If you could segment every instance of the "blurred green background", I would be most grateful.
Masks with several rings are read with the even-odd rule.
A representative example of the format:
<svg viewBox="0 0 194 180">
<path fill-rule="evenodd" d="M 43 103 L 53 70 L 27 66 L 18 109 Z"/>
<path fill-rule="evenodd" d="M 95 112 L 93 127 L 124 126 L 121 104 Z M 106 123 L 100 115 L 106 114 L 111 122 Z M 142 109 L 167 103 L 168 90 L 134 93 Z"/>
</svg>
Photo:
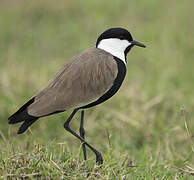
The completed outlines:
<svg viewBox="0 0 194 180">
<path fill-rule="evenodd" d="M 34 124 L 28 132 L 22 135 L 16 135 L 19 125 L 9 126 L 7 118 L 37 92 L 45 87 L 58 69 L 73 56 L 88 48 L 95 46 L 96 39 L 103 31 L 111 27 L 123 27 L 129 30 L 135 39 L 147 45 L 147 49 L 135 48 L 128 54 L 127 62 L 128 70 L 126 78 L 120 91 L 109 101 L 86 112 L 85 121 L 86 139 L 90 142 L 105 155 L 111 150 L 112 156 L 118 161 L 124 154 L 137 163 L 138 165 L 146 159 L 154 165 L 158 163 L 184 166 L 194 164 L 193 147 L 194 125 L 194 39 L 193 2 L 188 0 L 182 1 L 173 0 L 167 1 L 144 0 L 140 1 L 116 0 L 101 0 L 95 1 L 91 0 L 43 1 L 17 0 L 0 0 L 0 144 L 1 156 L 6 159 L 11 154 L 18 151 L 26 152 L 37 144 L 45 146 L 49 143 L 54 143 L 57 147 L 59 143 L 64 143 L 66 149 L 69 153 L 77 155 L 80 144 L 76 139 L 64 130 L 63 124 L 70 112 L 43 118 Z M 73 129 L 78 130 L 80 120 L 78 114 L 71 123 Z M 188 127 L 188 131 L 185 127 L 185 119 Z M 94 158 L 91 152 L 89 158 Z"/>
</svg>

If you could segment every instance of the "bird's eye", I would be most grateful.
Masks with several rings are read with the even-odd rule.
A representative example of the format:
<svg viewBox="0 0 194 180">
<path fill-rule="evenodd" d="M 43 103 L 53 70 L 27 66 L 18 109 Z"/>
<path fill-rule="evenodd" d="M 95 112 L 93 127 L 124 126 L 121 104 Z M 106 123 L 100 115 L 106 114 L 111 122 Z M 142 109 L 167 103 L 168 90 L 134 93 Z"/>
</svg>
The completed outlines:
<svg viewBox="0 0 194 180">
<path fill-rule="evenodd" d="M 119 38 L 120 40 L 124 40 L 124 36 L 120 36 Z"/>
</svg>

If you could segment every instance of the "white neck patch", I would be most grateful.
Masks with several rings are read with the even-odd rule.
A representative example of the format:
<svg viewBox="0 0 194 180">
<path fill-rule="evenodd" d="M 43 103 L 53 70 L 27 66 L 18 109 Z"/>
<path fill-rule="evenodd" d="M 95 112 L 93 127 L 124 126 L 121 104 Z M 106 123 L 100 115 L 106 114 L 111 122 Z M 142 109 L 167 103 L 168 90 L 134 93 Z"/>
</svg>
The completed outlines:
<svg viewBox="0 0 194 180">
<path fill-rule="evenodd" d="M 125 40 L 121 40 L 117 38 L 108 38 L 110 39 L 105 39 L 101 40 L 97 47 L 97 48 L 102 49 L 111 54 L 114 56 L 115 56 L 120 59 L 126 64 L 125 56 L 124 52 L 127 47 L 131 44 L 129 41 Z"/>
</svg>

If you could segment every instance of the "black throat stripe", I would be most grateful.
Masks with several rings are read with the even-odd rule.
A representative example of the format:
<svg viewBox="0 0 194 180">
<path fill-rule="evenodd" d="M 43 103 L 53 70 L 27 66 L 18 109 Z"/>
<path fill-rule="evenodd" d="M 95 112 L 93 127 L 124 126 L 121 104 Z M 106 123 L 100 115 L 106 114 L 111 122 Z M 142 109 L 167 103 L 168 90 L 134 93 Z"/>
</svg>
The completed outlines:
<svg viewBox="0 0 194 180">
<path fill-rule="evenodd" d="M 111 88 L 103 95 L 100 98 L 93 102 L 87 105 L 83 106 L 77 109 L 83 109 L 92 107 L 104 102 L 105 101 L 112 97 L 119 89 L 120 87 L 121 86 L 126 74 L 126 67 L 123 61 L 118 58 L 114 56 L 114 58 L 117 64 L 118 69 L 118 73 L 116 79 L 115 79 L 113 84 Z"/>
</svg>

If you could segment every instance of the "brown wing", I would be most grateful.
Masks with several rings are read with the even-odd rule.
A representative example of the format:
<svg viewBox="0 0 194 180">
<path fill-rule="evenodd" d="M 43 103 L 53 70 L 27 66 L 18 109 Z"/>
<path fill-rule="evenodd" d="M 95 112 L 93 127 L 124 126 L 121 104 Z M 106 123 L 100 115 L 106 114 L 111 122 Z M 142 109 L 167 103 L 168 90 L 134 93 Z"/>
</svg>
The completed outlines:
<svg viewBox="0 0 194 180">
<path fill-rule="evenodd" d="M 102 50 L 96 48 L 92 48 L 75 57 L 64 65 L 55 76 L 48 86 L 36 95 L 34 101 L 28 108 L 28 114 L 35 116 L 45 116 L 49 114 L 53 113 L 57 111 L 61 111 L 76 108 L 88 104 L 96 100 L 104 94 L 112 86 L 115 79 L 118 71 L 116 62 L 110 54 Z"/>
</svg>

